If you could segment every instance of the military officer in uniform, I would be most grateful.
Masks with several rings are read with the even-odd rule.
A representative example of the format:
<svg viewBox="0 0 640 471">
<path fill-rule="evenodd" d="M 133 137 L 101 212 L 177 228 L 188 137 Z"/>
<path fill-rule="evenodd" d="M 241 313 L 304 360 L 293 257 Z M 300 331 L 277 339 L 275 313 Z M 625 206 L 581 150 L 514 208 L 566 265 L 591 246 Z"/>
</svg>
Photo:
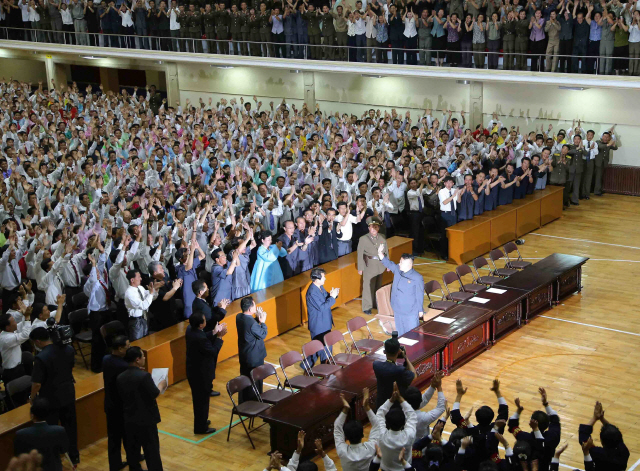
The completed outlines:
<svg viewBox="0 0 640 471">
<path fill-rule="evenodd" d="M 308 10 L 302 17 L 307 21 L 309 50 L 308 58 L 317 59 L 321 59 L 320 43 L 321 39 L 320 20 L 321 20 L 313 4 L 309 4 Z"/>
<path fill-rule="evenodd" d="M 210 4 L 208 2 L 205 7 L 205 11 L 202 15 L 203 24 L 204 32 L 207 38 L 208 52 L 212 54 L 217 53 L 215 38 L 215 16 L 216 12 L 213 11 Z M 216 9 L 219 7 L 215 4 Z"/>
<path fill-rule="evenodd" d="M 220 54 L 229 54 L 228 40 L 229 34 L 230 14 L 225 8 L 225 3 L 221 1 L 216 7 L 215 17 L 216 31 Z"/>
<path fill-rule="evenodd" d="M 396 330 L 400 336 L 418 326 L 421 318 L 424 312 L 424 299 L 423 278 L 418 272 L 413 269 L 414 257 L 410 254 L 403 254 L 400 259 L 399 264 L 392 263 L 384 254 L 383 247 L 379 245 L 378 252 L 379 258 L 383 265 L 394 274 L 391 295 L 391 304 L 394 314 Z"/>
<path fill-rule="evenodd" d="M 319 15 L 322 20 L 322 33 L 324 44 L 324 60 L 334 60 L 334 56 L 335 30 L 334 26 L 333 17 L 329 9 L 329 5 L 323 5 L 323 13 Z"/>
<path fill-rule="evenodd" d="M 238 41 L 242 41 L 242 29 L 244 25 L 244 16 L 239 13 L 237 5 L 233 4 L 231 7 L 230 22 L 229 27 L 231 35 L 232 43 L 231 49 L 231 53 L 235 55 L 241 55 L 240 42 Z"/>
<path fill-rule="evenodd" d="M 597 141 L 598 154 L 595 157 L 595 177 L 594 194 L 597 196 L 602 196 L 602 187 L 603 169 L 610 163 L 611 150 L 617 150 L 618 148 L 614 134 L 612 136 L 613 126 L 610 131 L 603 133 L 601 140 Z"/>
<path fill-rule="evenodd" d="M 570 203 L 574 205 L 579 205 L 579 199 L 582 176 L 586 163 L 586 157 L 589 152 L 585 149 L 580 135 L 574 135 L 574 144 L 568 153 L 571 158 L 569 165 L 569 179 L 571 182 L 572 190 Z"/>
<path fill-rule="evenodd" d="M 189 29 L 189 12 L 185 11 L 184 5 L 180 5 L 179 8 L 178 20 L 180 25 L 180 52 L 187 52 L 192 51 L 192 46 L 189 45 L 190 41 L 187 39 L 190 38 Z"/>
<path fill-rule="evenodd" d="M 358 273 L 363 276 L 362 309 L 365 314 L 371 315 L 371 311 L 375 304 L 375 296 L 376 292 L 381 286 L 382 282 L 382 278 L 385 268 L 379 258 L 379 247 L 383 245 L 383 253 L 388 257 L 388 249 L 385 237 L 379 234 L 379 229 L 382 224 L 381 220 L 374 216 L 365 219 L 368 226 L 368 233 L 360 237 L 357 249 Z"/>
<path fill-rule="evenodd" d="M 262 57 L 273 57 L 273 52 L 271 43 L 271 29 L 272 27 L 269 21 L 271 14 L 270 10 L 268 10 L 265 2 L 260 2 L 260 11 L 258 16 L 260 27 L 259 31 L 260 35 L 260 39 L 262 52 Z"/>
<path fill-rule="evenodd" d="M 201 39 L 202 33 L 202 13 L 196 9 L 194 4 L 190 4 L 189 8 L 190 12 L 189 23 L 189 33 L 192 40 L 193 47 L 193 51 L 199 53 L 203 53 L 202 47 L 202 43 Z"/>
<path fill-rule="evenodd" d="M 250 17 L 249 15 L 248 25 L 250 29 L 250 37 L 249 35 L 251 54 L 253 56 L 260 56 L 260 34 L 261 22 L 260 18 L 256 16 L 254 8 L 250 9 Z"/>
<path fill-rule="evenodd" d="M 249 45 L 251 30 L 250 23 L 250 13 L 247 6 L 247 2 L 242 2 L 239 15 L 241 16 L 242 20 L 241 30 L 240 28 L 242 42 L 240 46 L 241 48 L 241 54 L 247 56 L 249 55 Z"/>
</svg>

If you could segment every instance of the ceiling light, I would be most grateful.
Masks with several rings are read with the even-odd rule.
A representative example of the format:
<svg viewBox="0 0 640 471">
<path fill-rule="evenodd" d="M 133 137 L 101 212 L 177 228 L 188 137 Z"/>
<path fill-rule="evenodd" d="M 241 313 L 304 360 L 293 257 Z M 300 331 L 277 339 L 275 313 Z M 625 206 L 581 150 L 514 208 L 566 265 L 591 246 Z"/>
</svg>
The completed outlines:
<svg viewBox="0 0 640 471">
<path fill-rule="evenodd" d="M 469 80 L 457 80 L 456 83 L 459 84 L 464 85 L 468 85 L 472 82 Z"/>
<path fill-rule="evenodd" d="M 560 86 L 557 88 L 561 89 L 566 90 L 583 91 L 588 89 L 589 88 L 582 87 L 564 86 Z"/>
<path fill-rule="evenodd" d="M 290 70 L 290 73 L 294 73 L 296 74 L 300 73 L 300 70 L 296 69 L 294 70 Z"/>
<path fill-rule="evenodd" d="M 362 77 L 373 78 L 380 78 L 384 77 L 382 75 L 368 74 L 361 74 Z"/>
<path fill-rule="evenodd" d="M 81 56 L 81 58 L 91 60 L 105 59 L 105 57 L 101 56 L 97 56 L 90 55 L 86 56 Z"/>
<path fill-rule="evenodd" d="M 232 69 L 235 67 L 231 66 L 216 66 L 217 68 L 222 69 Z"/>
</svg>

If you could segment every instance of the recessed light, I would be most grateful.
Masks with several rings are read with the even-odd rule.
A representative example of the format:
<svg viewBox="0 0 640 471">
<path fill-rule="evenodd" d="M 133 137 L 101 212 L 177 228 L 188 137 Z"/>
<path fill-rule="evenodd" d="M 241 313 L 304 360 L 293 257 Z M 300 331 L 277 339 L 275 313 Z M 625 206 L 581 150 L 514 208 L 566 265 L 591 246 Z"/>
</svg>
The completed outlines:
<svg viewBox="0 0 640 471">
<path fill-rule="evenodd" d="M 581 91 L 587 90 L 587 88 L 583 87 L 562 86 L 561 86 L 557 87 L 560 89 L 566 90 Z"/>
<path fill-rule="evenodd" d="M 290 73 L 294 73 L 296 74 L 300 73 L 300 70 L 296 69 L 292 70 L 290 70 Z"/>
<path fill-rule="evenodd" d="M 457 80 L 456 83 L 458 84 L 467 85 L 468 85 L 472 82 L 469 80 Z"/>
<path fill-rule="evenodd" d="M 81 56 L 81 58 L 91 60 L 105 59 L 105 57 L 101 56 L 97 56 L 90 55 L 86 56 Z"/>
<path fill-rule="evenodd" d="M 222 69 L 232 69 L 235 67 L 231 66 L 216 66 L 217 68 Z"/>
<path fill-rule="evenodd" d="M 368 74 L 361 74 L 362 77 L 373 78 L 380 78 L 384 77 L 382 75 Z"/>
</svg>

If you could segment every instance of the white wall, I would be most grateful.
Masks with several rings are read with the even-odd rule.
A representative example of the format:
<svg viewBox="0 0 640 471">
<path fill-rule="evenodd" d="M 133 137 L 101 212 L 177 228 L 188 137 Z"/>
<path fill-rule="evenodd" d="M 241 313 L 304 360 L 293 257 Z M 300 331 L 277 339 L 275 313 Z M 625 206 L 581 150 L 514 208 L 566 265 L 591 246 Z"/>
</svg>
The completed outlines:
<svg viewBox="0 0 640 471">
<path fill-rule="evenodd" d="M 549 85 L 524 85 L 484 82 L 483 87 L 483 100 L 484 126 L 488 123 L 492 113 L 497 111 L 506 126 L 520 126 L 521 132 L 528 131 L 551 124 L 554 131 L 571 127 L 573 119 L 581 119 L 583 127 L 601 133 L 617 123 L 616 132 L 622 145 L 614 154 L 613 163 L 640 166 L 640 158 L 636 150 L 640 148 L 640 93 L 629 90 L 606 89 L 568 90 Z M 375 78 L 354 74 L 315 72 L 315 98 L 322 111 L 360 114 L 371 108 L 387 110 L 394 108 L 402 114 L 410 110 L 414 122 L 426 107 L 439 114 L 446 109 L 469 112 L 469 85 L 458 84 L 455 80 L 389 77 Z M 189 98 L 194 103 L 201 97 L 207 99 L 211 96 L 215 102 L 221 98 L 238 97 L 250 98 L 255 94 L 263 103 L 263 108 L 268 107 L 269 100 L 278 103 L 286 96 L 288 102 L 301 106 L 304 98 L 303 74 L 291 73 L 287 70 L 244 67 L 225 69 L 197 65 L 181 64 L 178 68 L 181 99 Z M 467 122 L 470 127 L 479 124 Z"/>
</svg>

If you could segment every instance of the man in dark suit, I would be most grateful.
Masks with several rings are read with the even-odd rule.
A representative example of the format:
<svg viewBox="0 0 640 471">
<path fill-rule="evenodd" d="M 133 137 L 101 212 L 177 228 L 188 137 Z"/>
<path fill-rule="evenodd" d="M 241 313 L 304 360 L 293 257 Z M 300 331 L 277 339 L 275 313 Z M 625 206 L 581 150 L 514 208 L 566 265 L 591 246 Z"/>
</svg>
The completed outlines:
<svg viewBox="0 0 640 471">
<path fill-rule="evenodd" d="M 400 347 L 400 343 L 395 336 L 385 341 L 384 346 L 386 357 L 386 361 L 376 361 L 372 364 L 377 381 L 377 408 L 383 405 L 392 396 L 394 383 L 397 383 L 401 396 L 405 392 L 412 382 L 416 375 L 415 368 Z M 406 359 L 403 367 L 396 363 L 398 357 Z"/>
<path fill-rule="evenodd" d="M 35 356 L 32 374 L 31 403 L 38 396 L 45 398 L 49 401 L 50 409 L 46 419 L 48 424 L 53 425 L 61 424 L 65 429 L 69 442 L 69 455 L 72 462 L 77 465 L 80 460 L 77 444 L 77 427 L 74 378 L 72 372 L 75 361 L 75 353 L 72 346 L 53 344 L 48 331 L 43 327 L 39 327 L 31 331 L 30 338 L 40 352 Z"/>
<path fill-rule="evenodd" d="M 322 232 L 319 236 L 319 264 L 326 263 L 338 259 L 338 241 L 336 227 L 337 224 L 334 220 L 337 213 L 334 208 L 329 208 L 327 211 L 326 220 L 323 220 L 323 216 L 320 216 L 320 220 L 322 225 Z"/>
<path fill-rule="evenodd" d="M 37 397 L 32 401 L 31 410 L 31 418 L 33 425 L 29 427 L 17 430 L 14 441 L 14 455 L 18 456 L 25 453 L 27 454 L 36 449 L 42 456 L 42 461 L 41 465 L 42 471 L 62 471 L 62 466 L 60 455 L 67 453 L 69 445 L 67 435 L 64 428 L 61 426 L 47 424 L 46 419 L 50 412 L 49 400 L 41 397 Z"/>
<path fill-rule="evenodd" d="M 242 313 L 236 316 L 236 321 L 238 340 L 238 347 L 240 367 L 240 374 L 250 377 L 251 370 L 264 364 L 264 360 L 266 357 L 266 349 L 264 341 L 268 332 L 266 321 L 267 314 L 261 307 L 257 307 L 252 297 L 248 296 L 241 300 L 241 307 Z M 239 393 L 239 402 L 251 400 L 258 400 L 250 387 Z M 257 381 L 256 386 L 259 392 L 262 392 L 262 381 Z"/>
<path fill-rule="evenodd" d="M 339 292 L 339 288 L 334 288 L 328 293 L 324 287 L 326 279 L 326 273 L 324 269 L 320 268 L 313 268 L 310 275 L 312 282 L 307 291 L 306 298 L 308 317 L 308 326 L 312 340 L 318 340 L 324 344 L 324 336 L 332 330 L 333 322 L 331 308 L 335 303 Z M 321 362 L 327 361 L 326 352 L 322 351 L 318 353 Z M 310 367 L 315 363 L 315 355 L 307 358 L 307 361 Z"/>
<path fill-rule="evenodd" d="M 213 330 L 219 322 L 220 322 L 226 317 L 226 307 L 232 302 L 228 299 L 221 300 L 217 306 L 211 307 L 207 301 L 209 294 L 207 283 L 200 278 L 192 283 L 192 289 L 196 297 L 192 304 L 192 313 L 199 312 L 206 318 L 206 326 L 204 330 L 205 333 Z"/>
<path fill-rule="evenodd" d="M 125 445 L 127 449 L 127 458 L 130 471 L 141 471 L 140 460 L 140 447 L 144 452 L 147 469 L 155 471 L 163 471 L 160 451 L 157 425 L 161 420 L 156 400 L 157 396 L 167 388 L 167 381 L 163 379 L 156 387 L 150 373 L 144 371 L 145 363 L 145 357 L 139 346 L 129 347 L 123 359 L 130 366 L 118 376 L 116 381 L 118 393 L 123 404 L 124 416 L 127 438 Z"/>
<path fill-rule="evenodd" d="M 214 330 L 207 333 L 203 332 L 207 324 L 204 314 L 195 311 L 189 318 L 189 325 L 186 331 L 186 372 L 192 395 L 194 418 L 194 434 L 209 434 L 215 432 L 215 428 L 208 427 L 209 402 L 212 390 L 212 382 L 215 377 L 215 372 L 218 355 L 223 343 L 222 337 L 228 332 L 225 324 L 219 324 Z"/>
<path fill-rule="evenodd" d="M 128 464 L 122 462 L 121 450 L 125 435 L 123 404 L 117 389 L 117 377 L 123 372 L 127 370 L 129 366 L 124 357 L 130 345 L 128 338 L 123 335 L 118 335 L 113 340 L 111 344 L 111 353 L 103 357 L 102 365 L 104 388 L 104 408 L 106 416 L 108 445 L 108 449 L 109 471 L 118 471 Z"/>
</svg>

